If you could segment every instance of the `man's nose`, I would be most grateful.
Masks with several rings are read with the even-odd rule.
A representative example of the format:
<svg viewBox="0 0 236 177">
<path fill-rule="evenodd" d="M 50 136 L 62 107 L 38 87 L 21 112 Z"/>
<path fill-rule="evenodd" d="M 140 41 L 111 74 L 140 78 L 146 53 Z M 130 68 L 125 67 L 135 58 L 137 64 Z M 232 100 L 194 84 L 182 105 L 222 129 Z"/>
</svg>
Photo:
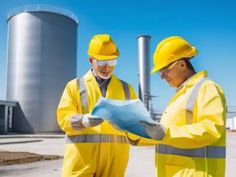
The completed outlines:
<svg viewBox="0 0 236 177">
<path fill-rule="evenodd" d="M 109 69 L 110 66 L 107 64 L 104 66 L 104 69 Z"/>
</svg>

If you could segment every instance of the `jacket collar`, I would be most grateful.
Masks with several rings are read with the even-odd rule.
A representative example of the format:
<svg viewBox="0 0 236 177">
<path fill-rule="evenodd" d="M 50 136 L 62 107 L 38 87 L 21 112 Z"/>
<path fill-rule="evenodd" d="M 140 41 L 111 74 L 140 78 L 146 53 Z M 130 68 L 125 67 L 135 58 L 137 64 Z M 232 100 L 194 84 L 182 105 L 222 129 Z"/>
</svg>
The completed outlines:
<svg viewBox="0 0 236 177">
<path fill-rule="evenodd" d="M 196 84 L 196 81 L 197 83 L 199 79 L 208 77 L 208 75 L 207 71 L 201 71 L 195 74 L 186 82 L 184 87 L 191 87 Z"/>
<path fill-rule="evenodd" d="M 176 93 L 172 98 L 170 102 L 170 103 L 175 100 L 181 95 L 182 95 L 186 92 L 187 88 L 190 88 L 194 86 L 199 80 L 200 79 L 208 76 L 208 75 L 207 71 L 201 71 L 197 73 L 192 76 L 183 83 L 182 87 L 178 89 Z"/>
<path fill-rule="evenodd" d="M 96 84 L 99 89 L 99 84 L 96 79 L 91 69 L 85 74 L 85 79 L 89 82 L 98 83 Z M 113 73 L 112 76 L 108 79 L 110 80 L 108 86 L 111 82 L 115 81 L 113 80 L 117 78 L 116 77 Z"/>
</svg>

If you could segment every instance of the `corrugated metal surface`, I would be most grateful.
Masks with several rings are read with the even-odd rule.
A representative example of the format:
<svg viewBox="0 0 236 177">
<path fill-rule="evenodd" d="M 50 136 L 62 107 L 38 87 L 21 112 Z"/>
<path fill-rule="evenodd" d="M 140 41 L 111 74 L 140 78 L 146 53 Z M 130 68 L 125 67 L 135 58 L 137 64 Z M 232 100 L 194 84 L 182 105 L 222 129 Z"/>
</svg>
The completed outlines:
<svg viewBox="0 0 236 177">
<path fill-rule="evenodd" d="M 25 118 L 21 118 L 23 123 L 25 120 L 32 128 L 35 132 L 58 131 L 59 129 L 56 120 L 56 108 L 66 82 L 76 76 L 76 64 L 77 32 L 77 23 L 72 19 L 63 15 L 50 12 L 33 11 L 31 12 L 22 12 L 9 17 L 8 22 L 8 63 L 7 96 L 7 100 L 18 101 L 24 114 Z M 17 127 L 18 131 L 26 132 L 31 130 L 28 129 L 28 125 L 20 124 L 20 127 Z"/>
</svg>

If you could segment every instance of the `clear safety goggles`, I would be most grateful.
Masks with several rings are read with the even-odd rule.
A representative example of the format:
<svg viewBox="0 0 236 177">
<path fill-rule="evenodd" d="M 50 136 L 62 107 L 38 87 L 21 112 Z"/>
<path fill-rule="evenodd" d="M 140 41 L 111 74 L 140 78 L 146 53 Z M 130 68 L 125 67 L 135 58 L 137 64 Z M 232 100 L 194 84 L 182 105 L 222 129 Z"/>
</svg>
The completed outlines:
<svg viewBox="0 0 236 177">
<path fill-rule="evenodd" d="M 178 63 L 178 61 L 176 61 L 169 64 L 169 65 L 161 69 L 160 69 L 158 73 L 161 75 L 165 73 L 166 73 Z"/>
<path fill-rule="evenodd" d="M 117 63 L 117 59 L 109 60 L 100 60 L 94 59 L 97 65 L 100 66 L 107 66 L 105 65 L 111 66 L 115 66 Z"/>
</svg>

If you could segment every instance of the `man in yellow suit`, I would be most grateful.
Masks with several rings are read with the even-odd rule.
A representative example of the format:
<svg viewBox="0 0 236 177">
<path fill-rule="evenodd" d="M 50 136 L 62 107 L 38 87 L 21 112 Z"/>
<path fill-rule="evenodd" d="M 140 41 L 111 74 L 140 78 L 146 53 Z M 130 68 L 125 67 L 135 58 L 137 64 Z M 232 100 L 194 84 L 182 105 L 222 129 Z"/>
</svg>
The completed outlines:
<svg viewBox="0 0 236 177">
<path fill-rule="evenodd" d="M 154 67 L 150 73 L 159 73 L 161 78 L 166 80 L 170 86 L 176 88 L 176 93 L 169 102 L 161 118 L 160 123 L 153 124 L 143 123 L 148 134 L 154 139 L 158 140 L 159 144 L 156 148 L 156 168 L 158 177 L 225 177 L 225 129 L 226 105 L 224 93 L 220 86 L 211 80 L 207 78 L 207 72 L 203 71 L 196 73 L 190 61 L 197 53 L 197 49 L 181 37 L 177 36 L 171 36 L 161 41 L 158 45 L 153 56 Z"/>
<path fill-rule="evenodd" d="M 93 37 L 90 42 L 88 52 L 91 69 L 83 76 L 68 82 L 61 98 L 57 112 L 57 119 L 59 125 L 66 135 L 65 153 L 64 157 L 62 175 L 64 177 L 123 177 L 128 162 L 129 154 L 129 141 L 125 133 L 116 129 L 108 122 L 96 117 L 90 115 L 90 113 L 101 96 L 112 99 L 124 100 L 137 98 L 134 89 L 127 83 L 119 79 L 113 74 L 119 53 L 117 48 L 109 34 L 100 34 Z"/>
</svg>

